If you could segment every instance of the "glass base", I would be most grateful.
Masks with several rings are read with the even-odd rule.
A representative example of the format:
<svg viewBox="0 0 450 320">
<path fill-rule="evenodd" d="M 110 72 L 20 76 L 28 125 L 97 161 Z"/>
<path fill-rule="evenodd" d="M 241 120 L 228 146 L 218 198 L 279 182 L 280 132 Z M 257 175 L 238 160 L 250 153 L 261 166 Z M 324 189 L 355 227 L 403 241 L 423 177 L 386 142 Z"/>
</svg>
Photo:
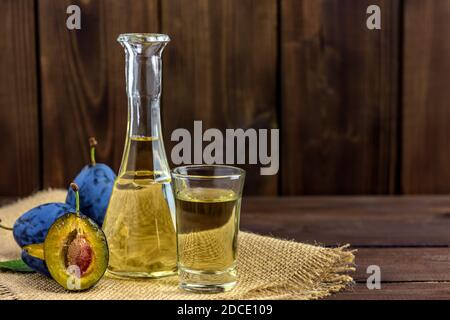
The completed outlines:
<svg viewBox="0 0 450 320">
<path fill-rule="evenodd" d="M 107 270 L 106 275 L 107 277 L 119 279 L 155 279 L 176 275 L 178 270 L 162 271 L 149 273 L 143 272 L 122 272 Z"/>
<path fill-rule="evenodd" d="M 180 288 L 191 292 L 200 293 L 220 293 L 227 292 L 231 290 L 235 287 L 236 283 L 236 272 L 235 268 L 228 269 L 224 271 L 213 272 L 209 272 L 194 270 L 183 268 L 179 268 Z"/>
</svg>

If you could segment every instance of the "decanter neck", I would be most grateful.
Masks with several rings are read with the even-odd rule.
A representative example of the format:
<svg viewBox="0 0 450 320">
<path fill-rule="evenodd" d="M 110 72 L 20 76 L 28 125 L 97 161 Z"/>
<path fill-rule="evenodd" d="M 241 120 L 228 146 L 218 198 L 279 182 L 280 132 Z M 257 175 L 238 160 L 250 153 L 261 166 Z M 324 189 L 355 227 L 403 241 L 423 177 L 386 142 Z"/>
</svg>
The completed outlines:
<svg viewBox="0 0 450 320">
<path fill-rule="evenodd" d="M 125 49 L 126 59 L 126 89 L 128 97 L 128 122 L 127 135 L 119 176 L 124 177 L 132 177 L 160 182 L 170 181 L 170 171 L 164 148 L 161 125 L 160 112 L 160 101 L 162 82 L 162 62 L 161 55 L 166 45 L 170 40 L 168 36 L 156 34 L 125 34 L 120 36 L 118 40 Z"/>
<path fill-rule="evenodd" d="M 128 98 L 129 114 L 128 136 L 153 137 L 159 137 L 160 133 L 160 101 L 162 82 L 162 61 L 161 56 L 165 47 L 170 40 L 167 35 L 151 34 L 125 34 L 120 36 L 118 40 L 125 49 L 126 57 L 126 89 Z"/>
</svg>

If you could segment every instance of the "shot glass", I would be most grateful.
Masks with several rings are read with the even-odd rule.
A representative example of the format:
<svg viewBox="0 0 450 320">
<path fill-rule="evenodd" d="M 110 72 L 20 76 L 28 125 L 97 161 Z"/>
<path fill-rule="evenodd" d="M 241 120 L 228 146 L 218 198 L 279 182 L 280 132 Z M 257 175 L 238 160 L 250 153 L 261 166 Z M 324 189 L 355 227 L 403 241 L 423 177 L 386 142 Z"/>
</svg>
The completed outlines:
<svg viewBox="0 0 450 320">
<path fill-rule="evenodd" d="M 217 165 L 194 165 L 175 168 L 172 173 L 176 204 L 177 226 L 178 268 L 181 288 L 190 291 L 202 293 L 217 293 L 231 290 L 236 284 L 236 258 L 242 193 L 245 177 L 245 171 L 236 167 Z"/>
</svg>

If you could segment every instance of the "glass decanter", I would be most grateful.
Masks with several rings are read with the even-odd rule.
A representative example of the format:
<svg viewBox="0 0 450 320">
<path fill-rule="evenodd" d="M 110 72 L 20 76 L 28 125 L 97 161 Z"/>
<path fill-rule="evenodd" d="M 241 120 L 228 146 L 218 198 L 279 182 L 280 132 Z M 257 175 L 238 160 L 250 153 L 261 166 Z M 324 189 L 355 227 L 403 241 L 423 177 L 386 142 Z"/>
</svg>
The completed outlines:
<svg viewBox="0 0 450 320">
<path fill-rule="evenodd" d="M 110 253 L 109 275 L 128 278 L 143 277 L 154 278 L 176 274 L 176 232 L 175 211 L 170 172 L 163 141 L 160 116 L 160 101 L 162 78 L 162 52 L 170 40 L 167 35 L 157 34 L 123 34 L 117 39 L 125 49 L 126 59 L 126 89 L 128 97 L 128 117 L 127 136 L 120 170 L 113 190 L 103 226 L 108 241 Z"/>
</svg>

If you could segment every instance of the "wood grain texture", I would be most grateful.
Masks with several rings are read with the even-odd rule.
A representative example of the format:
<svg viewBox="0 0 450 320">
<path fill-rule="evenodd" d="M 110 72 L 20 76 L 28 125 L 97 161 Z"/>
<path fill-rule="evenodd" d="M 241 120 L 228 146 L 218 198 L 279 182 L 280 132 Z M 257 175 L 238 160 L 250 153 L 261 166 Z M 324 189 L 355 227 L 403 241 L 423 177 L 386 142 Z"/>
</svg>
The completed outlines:
<svg viewBox="0 0 450 320">
<path fill-rule="evenodd" d="M 44 187 L 65 187 L 89 160 L 88 137 L 94 135 L 100 143 L 97 150 L 98 162 L 108 163 L 117 171 L 120 164 L 126 132 L 127 110 L 124 70 L 124 52 L 116 40 L 119 34 L 127 32 L 158 32 L 158 6 L 156 0 L 134 0 L 131 6 L 128 0 L 116 0 L 112 3 L 106 0 L 92 1 L 69 1 L 41 0 L 39 4 L 39 12 L 42 82 L 43 114 L 43 131 Z M 67 30 L 66 25 L 66 8 L 72 3 L 80 6 L 82 14 L 81 30 Z"/>
<path fill-rule="evenodd" d="M 365 283 L 370 274 L 367 273 L 367 267 L 373 265 L 379 266 L 381 270 L 381 280 L 384 282 L 409 282 L 432 281 L 450 281 L 450 270 L 449 266 L 450 258 L 450 250 L 447 248 L 363 248 L 358 250 L 355 254 L 356 258 L 356 271 L 353 276 L 355 281 Z"/>
<path fill-rule="evenodd" d="M 246 128 L 265 129 L 277 128 L 277 99 L 276 95 L 277 53 L 277 2 L 273 0 L 197 0 L 194 6 L 191 1 L 173 0 L 164 0 L 162 4 L 162 31 L 170 35 L 173 41 L 167 47 L 164 59 L 164 79 L 163 108 L 166 148 L 169 154 L 174 143 L 170 143 L 170 133 L 176 128 L 186 128 L 192 132 L 194 120 L 203 120 L 203 129 L 214 128 L 222 129 Z M 263 195 L 277 195 L 277 176 L 260 176 L 259 165 L 244 166 L 248 171 L 246 186 L 247 193 Z"/>
<path fill-rule="evenodd" d="M 400 198 L 378 197 L 290 197 L 288 198 L 244 198 L 244 204 L 241 215 L 241 229 L 309 243 L 316 243 L 333 246 L 350 243 L 354 247 L 373 246 L 448 246 L 450 242 L 450 236 L 448 231 L 450 227 L 450 199 L 446 197 L 404 197 Z"/>
<path fill-rule="evenodd" d="M 413 282 L 411 283 L 392 283 L 382 284 L 381 290 L 368 290 L 365 284 L 357 284 L 344 292 L 333 295 L 328 298 L 330 300 L 446 300 L 450 299 L 450 283 L 446 282 Z"/>
<path fill-rule="evenodd" d="M 404 84 L 403 97 L 403 172 L 402 185 L 404 193 L 415 194 L 450 193 L 450 128 L 449 124 L 450 114 L 450 91 L 448 87 L 450 82 L 450 41 L 448 41 L 450 33 L 450 0 L 433 1 L 405 0 L 404 35 L 404 61 L 403 80 Z"/>
<path fill-rule="evenodd" d="M 36 49 L 34 6 L 34 0 L 5 0 L 0 2 L 0 71 L 0 147 L 2 175 L 0 182 L 0 195 L 7 196 L 17 196 L 26 195 L 40 188 L 39 134 L 37 84 Z"/>
<path fill-rule="evenodd" d="M 399 0 L 316 0 L 281 0 L 282 13 L 281 17 L 282 83 L 283 172 L 282 178 L 283 194 L 385 194 L 395 192 L 395 174 L 397 127 L 399 24 L 400 15 Z M 380 5 L 382 12 L 382 30 L 368 30 L 366 26 L 367 7 L 373 4 Z"/>
</svg>

